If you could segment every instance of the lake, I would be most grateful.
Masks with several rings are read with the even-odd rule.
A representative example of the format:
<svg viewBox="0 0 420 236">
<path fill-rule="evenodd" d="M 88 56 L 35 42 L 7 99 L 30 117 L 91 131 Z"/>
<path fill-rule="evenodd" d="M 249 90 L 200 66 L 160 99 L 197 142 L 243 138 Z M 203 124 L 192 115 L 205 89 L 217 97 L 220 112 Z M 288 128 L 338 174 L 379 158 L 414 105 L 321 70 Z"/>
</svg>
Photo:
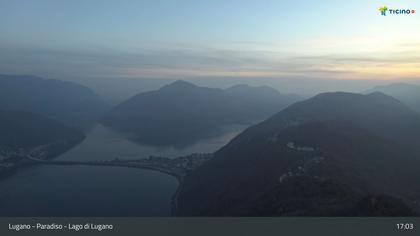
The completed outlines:
<svg viewBox="0 0 420 236">
<path fill-rule="evenodd" d="M 178 182 L 174 177 L 158 172 L 140 169 L 119 167 L 68 166 L 37 166 L 20 169 L 17 173 L 0 181 L 0 216 L 170 216 L 170 201 L 178 186 Z M 170 157 L 175 157 L 195 153 L 205 153 L 215 151 L 227 143 L 249 125 L 236 125 L 226 126 L 222 135 L 212 138 L 197 141 L 194 145 L 181 149 L 170 147 L 157 147 L 142 145 L 129 140 L 121 134 L 98 124 L 88 132 L 86 139 L 77 146 L 58 157 L 57 160 L 106 160 L 118 158 L 125 159 L 135 159 L 144 158 L 150 155 Z"/>
</svg>

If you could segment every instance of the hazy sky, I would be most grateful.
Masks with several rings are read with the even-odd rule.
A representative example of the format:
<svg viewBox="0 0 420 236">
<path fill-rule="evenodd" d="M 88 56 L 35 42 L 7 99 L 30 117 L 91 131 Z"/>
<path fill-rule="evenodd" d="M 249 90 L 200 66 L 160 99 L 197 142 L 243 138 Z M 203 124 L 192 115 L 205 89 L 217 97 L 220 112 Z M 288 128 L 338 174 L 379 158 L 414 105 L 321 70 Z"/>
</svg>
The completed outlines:
<svg viewBox="0 0 420 236">
<path fill-rule="evenodd" d="M 395 79 L 420 78 L 420 0 L 379 1 L 375 0 L 325 1 L 295 0 L 291 1 L 235 0 L 146 0 L 0 0 L 0 73 L 29 74 L 51 77 L 160 77 L 177 78 L 203 76 L 221 76 L 280 77 L 297 76 L 345 79 Z M 416 9 L 417 14 L 381 16 L 378 8 L 384 4 L 393 9 Z"/>
</svg>

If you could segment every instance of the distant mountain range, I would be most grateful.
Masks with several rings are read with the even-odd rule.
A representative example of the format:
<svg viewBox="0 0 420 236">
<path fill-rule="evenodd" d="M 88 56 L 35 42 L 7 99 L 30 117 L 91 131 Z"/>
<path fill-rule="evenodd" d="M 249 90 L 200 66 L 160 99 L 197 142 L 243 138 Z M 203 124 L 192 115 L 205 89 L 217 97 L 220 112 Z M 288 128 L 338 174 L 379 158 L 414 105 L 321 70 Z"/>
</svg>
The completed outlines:
<svg viewBox="0 0 420 236">
<path fill-rule="evenodd" d="M 420 197 L 420 186 L 418 185 L 420 160 L 420 115 L 392 97 L 377 92 L 366 95 L 339 92 L 320 94 L 310 99 L 293 104 L 265 121 L 249 128 L 215 153 L 215 157 L 191 173 L 185 178 L 178 197 L 177 214 L 181 216 L 346 216 L 406 216 L 418 214 L 418 204 Z"/>
<path fill-rule="evenodd" d="M 88 127 L 100 117 L 103 113 L 109 109 L 109 106 L 105 103 L 95 94 L 89 88 L 70 82 L 66 82 L 58 80 L 48 80 L 33 76 L 0 75 L 0 109 L 5 110 L 26 111 L 41 114 L 70 126 L 84 129 Z"/>
<path fill-rule="evenodd" d="M 396 83 L 394 84 L 374 87 L 374 88 L 365 92 L 365 93 L 369 93 L 377 91 L 392 96 L 397 99 L 401 101 L 407 105 L 414 110 L 420 113 L 420 86 L 418 85 L 409 84 L 403 83 Z"/>
<path fill-rule="evenodd" d="M 143 92 L 156 90 L 163 86 L 171 83 L 176 81 L 172 79 L 150 78 L 107 78 L 100 77 L 102 78 L 86 78 L 75 80 L 75 82 L 84 85 L 88 87 L 94 91 L 100 96 L 108 103 L 112 105 L 117 105 L 122 102 L 139 93 Z"/>
<path fill-rule="evenodd" d="M 135 140 L 145 144 L 184 147 L 200 139 L 217 135 L 224 125 L 261 123 L 250 127 L 215 153 L 213 158 L 191 172 L 183 179 L 177 196 L 176 213 L 181 216 L 408 216 L 419 215 L 420 205 L 420 171 L 420 86 L 399 83 L 377 87 L 362 94 L 339 92 L 323 93 L 306 100 L 292 94 L 282 94 L 269 86 L 253 87 L 246 85 L 237 85 L 224 89 L 200 87 L 186 81 L 176 81 L 157 90 L 138 94 L 123 102 L 112 109 L 88 88 L 74 83 L 28 76 L 0 75 L 0 175 L 9 173 L 19 166 L 35 162 L 32 158 L 47 159 L 55 157 L 82 141 L 85 137 L 82 131 L 98 120 L 105 125 L 128 134 Z"/>
<path fill-rule="evenodd" d="M 262 120 L 279 111 L 288 105 L 300 99 L 298 96 L 281 94 L 277 91 L 268 87 L 252 87 L 245 85 L 237 85 L 224 90 L 212 88 L 200 87 L 185 81 L 177 81 L 158 90 L 139 94 L 118 105 L 101 120 L 103 124 L 124 132 L 132 134 L 135 139 L 143 143 L 155 145 L 182 146 L 190 144 L 198 139 L 212 136 L 218 133 L 219 128 L 224 125 Z"/>
</svg>

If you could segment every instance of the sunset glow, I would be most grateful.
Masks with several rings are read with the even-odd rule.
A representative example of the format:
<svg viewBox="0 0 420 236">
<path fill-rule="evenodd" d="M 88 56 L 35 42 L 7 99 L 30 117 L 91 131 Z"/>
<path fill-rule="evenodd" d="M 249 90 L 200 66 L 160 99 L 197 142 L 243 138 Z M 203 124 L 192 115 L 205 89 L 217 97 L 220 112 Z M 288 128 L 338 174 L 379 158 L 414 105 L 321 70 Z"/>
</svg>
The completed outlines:
<svg viewBox="0 0 420 236">
<path fill-rule="evenodd" d="M 183 1 L 179 3 L 160 4 L 154 1 L 132 1 L 128 4 L 119 5 L 114 1 L 61 1 L 41 0 L 44 4 L 2 0 L 0 4 L 0 70 L 4 73 L 24 73 L 55 77 L 90 77 L 94 76 L 121 77 L 156 77 L 173 78 L 211 76 L 260 77 L 275 77 L 300 76 L 339 79 L 420 79 L 420 31 L 420 14 L 382 16 L 378 10 L 380 6 L 376 1 L 355 1 L 347 2 L 325 1 L 321 4 L 317 1 L 265 1 L 264 4 L 253 2 L 244 5 L 242 1 L 196 1 Z M 420 9 L 420 1 L 389 1 L 387 7 Z M 310 10 L 301 10 L 302 3 Z"/>
</svg>

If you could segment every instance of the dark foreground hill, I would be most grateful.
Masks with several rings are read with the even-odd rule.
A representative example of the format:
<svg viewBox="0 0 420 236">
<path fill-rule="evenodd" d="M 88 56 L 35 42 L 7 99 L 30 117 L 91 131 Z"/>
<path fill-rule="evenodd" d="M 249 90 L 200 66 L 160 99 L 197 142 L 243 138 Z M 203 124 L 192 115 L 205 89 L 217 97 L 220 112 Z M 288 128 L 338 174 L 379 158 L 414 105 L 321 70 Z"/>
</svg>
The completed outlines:
<svg viewBox="0 0 420 236">
<path fill-rule="evenodd" d="M 101 116 L 109 107 L 96 95 L 88 88 L 74 83 L 57 80 L 48 80 L 32 76 L 22 76 L 0 75 L 0 109 L 5 110 L 26 111 L 41 114 L 70 126 L 80 128 L 87 128 Z"/>
<path fill-rule="evenodd" d="M 40 159 L 48 159 L 53 158 L 66 151 L 80 142 L 85 138 L 84 134 L 77 130 L 63 125 L 60 123 L 37 114 L 26 112 L 4 111 L 0 110 L 0 176 L 10 172 L 19 166 L 31 162 L 28 157 Z"/>
<path fill-rule="evenodd" d="M 49 119 L 37 114 L 26 112 L 2 111 L 0 109 L 0 145 L 12 148 L 19 148 L 28 149 L 62 140 L 71 142 L 76 141 L 80 141 L 84 136 L 82 133 L 72 128 L 67 127 L 53 120 Z"/>
<path fill-rule="evenodd" d="M 232 87 L 225 90 L 212 88 L 199 87 L 185 81 L 177 81 L 156 91 L 141 93 L 122 103 L 116 107 L 102 119 L 102 123 L 116 129 L 133 135 L 135 139 L 145 144 L 180 146 L 187 145 L 201 138 L 209 137 L 218 133 L 218 129 L 225 125 L 264 119 L 299 99 L 296 95 L 284 95 L 269 87 L 253 87 L 242 85 Z"/>
<path fill-rule="evenodd" d="M 263 122 L 248 129 L 215 153 L 215 157 L 187 176 L 179 194 L 177 214 L 185 216 L 200 215 L 236 216 L 240 215 L 253 216 L 292 215 L 322 216 L 399 215 L 414 215 L 416 210 L 416 203 L 420 198 L 420 187 L 418 183 L 420 176 L 420 116 L 397 100 L 381 93 L 374 93 L 367 95 L 344 93 L 325 93 L 292 105 Z"/>
</svg>

